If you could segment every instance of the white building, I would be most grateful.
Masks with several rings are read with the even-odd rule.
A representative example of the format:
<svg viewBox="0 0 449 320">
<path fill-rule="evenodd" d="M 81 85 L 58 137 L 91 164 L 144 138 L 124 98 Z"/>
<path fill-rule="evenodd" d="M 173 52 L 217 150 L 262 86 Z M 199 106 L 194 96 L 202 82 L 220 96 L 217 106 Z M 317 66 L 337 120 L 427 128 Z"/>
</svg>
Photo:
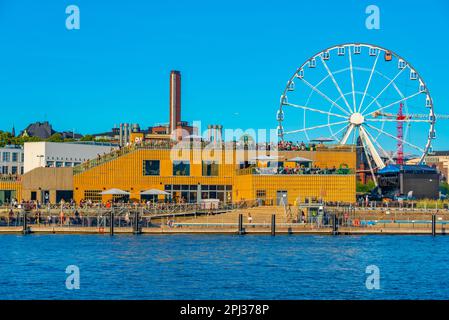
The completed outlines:
<svg viewBox="0 0 449 320">
<path fill-rule="evenodd" d="M 24 144 L 24 173 L 28 172 L 38 167 L 72 167 L 80 164 L 88 160 L 95 159 L 98 155 L 102 155 L 116 149 L 118 146 L 109 143 L 87 142 L 72 142 L 66 143 L 44 142 L 28 142 Z"/>
<path fill-rule="evenodd" d="M 0 174 L 11 174 L 15 175 L 24 173 L 24 152 L 22 146 L 11 145 L 7 145 L 0 149 Z"/>
</svg>

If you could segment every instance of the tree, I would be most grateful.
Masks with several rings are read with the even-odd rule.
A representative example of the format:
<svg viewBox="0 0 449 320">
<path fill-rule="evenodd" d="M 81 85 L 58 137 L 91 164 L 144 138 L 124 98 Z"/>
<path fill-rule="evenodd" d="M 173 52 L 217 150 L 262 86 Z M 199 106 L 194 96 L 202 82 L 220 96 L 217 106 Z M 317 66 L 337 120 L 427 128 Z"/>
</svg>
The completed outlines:
<svg viewBox="0 0 449 320">
<path fill-rule="evenodd" d="M 95 137 L 92 135 L 87 135 L 83 136 L 80 140 L 81 141 L 95 141 Z"/>
<path fill-rule="evenodd" d="M 357 182 L 356 187 L 356 191 L 359 192 L 364 193 L 368 193 L 372 191 L 375 187 L 375 185 L 374 181 L 370 180 L 365 184 L 361 183 L 362 182 Z"/>
<path fill-rule="evenodd" d="M 60 133 L 56 133 L 54 134 L 47 139 L 46 141 L 51 142 L 62 142 L 64 141 Z"/>
<path fill-rule="evenodd" d="M 449 194 L 449 185 L 447 181 L 444 181 L 440 183 L 440 189 L 443 194 Z"/>
</svg>

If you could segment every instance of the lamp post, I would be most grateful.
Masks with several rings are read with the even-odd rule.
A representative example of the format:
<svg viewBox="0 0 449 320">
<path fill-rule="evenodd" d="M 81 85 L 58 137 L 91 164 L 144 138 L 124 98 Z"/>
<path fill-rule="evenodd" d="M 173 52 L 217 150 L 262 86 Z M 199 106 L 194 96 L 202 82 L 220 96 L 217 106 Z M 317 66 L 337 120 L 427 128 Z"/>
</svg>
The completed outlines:
<svg viewBox="0 0 449 320">
<path fill-rule="evenodd" d="M 198 205 L 201 201 L 201 185 L 198 181 L 197 188 L 197 203 Z"/>
</svg>

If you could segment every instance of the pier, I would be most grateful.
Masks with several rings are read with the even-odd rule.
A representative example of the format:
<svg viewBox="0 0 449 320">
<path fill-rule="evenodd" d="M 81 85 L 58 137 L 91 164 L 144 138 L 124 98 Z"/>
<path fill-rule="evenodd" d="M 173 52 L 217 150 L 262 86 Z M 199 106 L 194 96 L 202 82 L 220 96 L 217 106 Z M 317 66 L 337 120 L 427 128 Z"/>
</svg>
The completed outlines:
<svg viewBox="0 0 449 320">
<path fill-rule="evenodd" d="M 143 235 L 180 234 L 226 234 L 245 235 L 264 234 L 273 236 L 290 234 L 303 235 L 311 234 L 322 235 L 359 235 L 378 234 L 417 235 L 431 235 L 435 236 L 447 234 L 447 229 L 449 222 L 449 214 L 448 210 L 436 211 L 412 211 L 390 209 L 390 212 L 342 207 L 327 207 L 323 215 L 315 215 L 311 214 L 302 221 L 299 217 L 300 209 L 295 208 L 293 213 L 284 206 L 247 206 L 209 209 L 204 210 L 190 206 L 184 206 L 189 210 L 154 211 L 138 208 L 129 207 L 80 210 L 76 216 L 69 209 L 62 216 L 52 209 L 37 213 L 32 211 L 28 212 L 18 211 L 12 215 L 0 212 L 0 233 L 21 234 L 102 234 L 111 236 L 125 234 Z"/>
</svg>

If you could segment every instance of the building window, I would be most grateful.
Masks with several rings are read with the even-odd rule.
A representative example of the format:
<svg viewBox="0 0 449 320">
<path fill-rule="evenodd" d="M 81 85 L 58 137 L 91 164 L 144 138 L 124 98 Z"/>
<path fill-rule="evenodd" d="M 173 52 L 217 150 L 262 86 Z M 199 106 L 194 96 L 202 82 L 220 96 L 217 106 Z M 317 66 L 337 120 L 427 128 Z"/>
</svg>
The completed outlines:
<svg viewBox="0 0 449 320">
<path fill-rule="evenodd" d="M 202 199 L 218 199 L 223 202 L 232 202 L 232 192 L 227 189 L 225 185 L 201 185 L 198 184 L 194 185 L 165 185 L 164 190 L 171 194 L 171 199 L 175 202 L 185 202 L 194 203 Z M 198 190 L 200 192 L 198 195 Z"/>
<path fill-rule="evenodd" d="M 265 199 L 266 197 L 266 190 L 256 190 L 256 198 L 261 199 Z"/>
<path fill-rule="evenodd" d="M 146 176 L 156 176 L 160 175 L 160 161 L 158 160 L 144 160 L 143 163 L 143 175 Z"/>
<path fill-rule="evenodd" d="M 63 162 L 61 161 L 56 161 L 56 167 L 62 167 L 63 166 Z"/>
<path fill-rule="evenodd" d="M 20 174 L 23 175 L 24 173 L 24 169 L 23 165 L 20 169 Z"/>
<path fill-rule="evenodd" d="M 3 152 L 3 159 L 2 157 L 3 162 L 10 162 L 10 152 Z"/>
<path fill-rule="evenodd" d="M 24 160 L 24 153 L 21 153 L 21 161 L 23 164 Z"/>
<path fill-rule="evenodd" d="M 93 202 L 101 202 L 102 198 L 101 194 L 101 190 L 85 190 L 84 193 L 84 200 L 90 200 Z"/>
<path fill-rule="evenodd" d="M 12 166 L 11 169 L 11 173 L 13 174 L 17 174 L 17 166 Z"/>
<path fill-rule="evenodd" d="M 1 169 L 2 172 L 0 173 L 4 174 L 8 174 L 9 173 L 8 166 L 2 166 L 2 171 Z"/>
<path fill-rule="evenodd" d="M 17 152 L 13 152 L 12 155 L 12 162 L 18 162 L 18 153 Z"/>
<path fill-rule="evenodd" d="M 71 200 L 72 198 L 73 200 L 73 191 L 71 190 L 56 190 L 56 203 L 60 203 L 62 200 L 66 201 L 66 202 Z"/>
<path fill-rule="evenodd" d="M 47 161 L 46 163 L 46 167 L 54 167 L 54 161 Z"/>
<path fill-rule="evenodd" d="M 219 167 L 217 163 L 210 161 L 203 161 L 202 164 L 202 175 L 205 176 L 218 176 L 218 170 Z"/>
<path fill-rule="evenodd" d="M 66 167 L 72 167 L 72 164 L 74 163 L 70 162 L 65 162 L 64 165 Z"/>
<path fill-rule="evenodd" d="M 176 176 L 189 176 L 190 174 L 190 165 L 189 161 L 174 161 L 173 164 L 173 175 Z"/>
</svg>

